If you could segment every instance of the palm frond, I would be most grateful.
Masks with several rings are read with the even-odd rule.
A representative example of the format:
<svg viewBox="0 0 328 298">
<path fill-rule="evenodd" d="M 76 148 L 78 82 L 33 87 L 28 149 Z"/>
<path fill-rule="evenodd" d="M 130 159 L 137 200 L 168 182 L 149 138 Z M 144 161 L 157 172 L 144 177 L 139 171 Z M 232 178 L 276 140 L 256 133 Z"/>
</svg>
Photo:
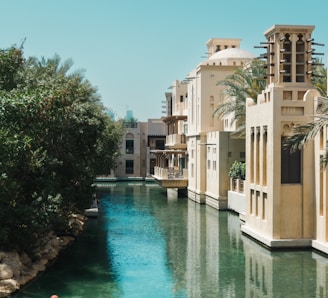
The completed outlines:
<svg viewBox="0 0 328 298">
<path fill-rule="evenodd" d="M 324 115 L 318 115 L 320 116 L 315 116 L 314 120 L 308 123 L 295 127 L 293 131 L 293 135 L 285 138 L 285 143 L 283 144 L 284 148 L 290 150 L 290 152 L 293 152 L 300 149 L 308 142 L 316 137 L 324 127 L 328 125 L 328 117 Z"/>
<path fill-rule="evenodd" d="M 217 84 L 227 87 L 224 92 L 226 95 L 226 100 L 217 107 L 216 108 L 213 114 L 221 118 L 233 115 L 232 123 L 237 123 L 237 130 L 235 133 L 239 135 L 244 135 L 245 123 L 246 117 L 246 99 L 251 98 L 256 104 L 258 96 L 266 86 L 266 80 L 262 77 L 265 73 L 264 68 L 260 67 L 263 62 L 258 60 L 253 60 L 250 64 L 242 68 L 237 68 L 234 73 L 228 75 L 225 79 L 218 82 Z"/>
<path fill-rule="evenodd" d="M 328 151 L 327 148 L 325 154 L 320 156 L 320 163 L 321 169 L 325 169 L 327 167 L 328 163 Z"/>
<path fill-rule="evenodd" d="M 323 64 L 321 60 L 322 59 L 316 59 L 314 60 L 315 64 L 316 65 L 312 66 L 313 73 L 316 75 L 312 77 L 312 83 L 315 88 L 320 92 L 321 96 L 326 96 L 327 94 L 327 69 Z"/>
</svg>

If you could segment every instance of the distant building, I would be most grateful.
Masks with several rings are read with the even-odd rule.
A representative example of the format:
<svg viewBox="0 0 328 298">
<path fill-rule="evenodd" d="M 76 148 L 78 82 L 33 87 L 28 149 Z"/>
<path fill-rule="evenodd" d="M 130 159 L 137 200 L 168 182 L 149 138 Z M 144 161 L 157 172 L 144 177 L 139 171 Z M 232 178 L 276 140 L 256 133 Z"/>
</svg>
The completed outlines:
<svg viewBox="0 0 328 298">
<path fill-rule="evenodd" d="M 147 171 L 146 175 L 147 177 L 154 174 L 154 168 L 156 164 L 156 155 L 150 151 L 154 150 L 163 150 L 165 149 L 165 145 L 167 132 L 167 126 L 165 125 L 161 119 L 148 119 L 148 148 L 147 157 L 148 155 L 147 161 L 149 161 L 149 165 L 147 167 Z"/>
<path fill-rule="evenodd" d="M 166 135 L 166 128 L 163 122 L 159 119 L 149 119 L 148 122 L 138 122 L 133 116 L 132 111 L 128 111 L 127 115 L 126 115 L 124 124 L 125 128 L 125 132 L 122 139 L 120 156 L 118 161 L 118 165 L 114 172 L 114 176 L 117 178 L 122 178 L 137 177 L 143 179 L 148 176 L 153 172 L 154 162 L 154 157 L 150 155 L 149 148 L 163 148 Z"/>
</svg>

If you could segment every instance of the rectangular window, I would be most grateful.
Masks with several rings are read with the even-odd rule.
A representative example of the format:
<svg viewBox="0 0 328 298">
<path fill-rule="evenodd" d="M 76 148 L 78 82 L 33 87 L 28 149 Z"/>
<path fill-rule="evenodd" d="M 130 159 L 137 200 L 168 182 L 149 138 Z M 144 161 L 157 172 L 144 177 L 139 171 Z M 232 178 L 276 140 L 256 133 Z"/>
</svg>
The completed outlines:
<svg viewBox="0 0 328 298">
<path fill-rule="evenodd" d="M 126 160 L 125 165 L 125 173 L 128 174 L 133 174 L 134 172 L 134 161 L 132 160 Z"/>
<path fill-rule="evenodd" d="M 134 140 L 126 140 L 126 154 L 134 154 Z"/>
<path fill-rule="evenodd" d="M 301 152 L 302 151 L 298 150 L 292 153 L 287 149 L 282 146 L 281 151 L 281 183 L 283 184 L 296 183 L 301 183 Z M 282 138 L 281 143 L 284 144 L 284 138 Z"/>
<path fill-rule="evenodd" d="M 156 142 L 155 149 L 162 150 L 166 149 L 165 148 L 165 140 L 156 140 Z"/>
<path fill-rule="evenodd" d="M 185 123 L 183 125 L 183 131 L 186 136 L 188 133 L 188 125 L 189 124 Z"/>
</svg>

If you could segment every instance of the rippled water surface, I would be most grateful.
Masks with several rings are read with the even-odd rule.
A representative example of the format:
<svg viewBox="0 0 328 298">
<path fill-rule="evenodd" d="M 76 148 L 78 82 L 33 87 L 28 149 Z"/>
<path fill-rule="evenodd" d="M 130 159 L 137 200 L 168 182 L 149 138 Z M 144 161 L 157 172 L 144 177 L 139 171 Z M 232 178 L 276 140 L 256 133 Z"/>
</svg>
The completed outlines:
<svg viewBox="0 0 328 298">
<path fill-rule="evenodd" d="M 164 190 L 154 184 L 120 182 L 102 189 L 97 195 L 101 200 L 99 217 L 88 221 L 85 232 L 66 250 L 48 270 L 13 297 L 48 297 L 52 294 L 56 294 L 61 298 L 75 298 L 80 297 L 91 298 L 104 297 L 151 298 L 172 297 L 176 298 L 195 297 L 328 297 L 328 284 L 327 279 L 328 259 L 312 251 L 284 251 L 270 252 L 241 234 L 239 218 L 236 214 L 225 211 L 217 211 L 210 207 L 195 203 L 185 198 L 168 199 Z"/>
</svg>

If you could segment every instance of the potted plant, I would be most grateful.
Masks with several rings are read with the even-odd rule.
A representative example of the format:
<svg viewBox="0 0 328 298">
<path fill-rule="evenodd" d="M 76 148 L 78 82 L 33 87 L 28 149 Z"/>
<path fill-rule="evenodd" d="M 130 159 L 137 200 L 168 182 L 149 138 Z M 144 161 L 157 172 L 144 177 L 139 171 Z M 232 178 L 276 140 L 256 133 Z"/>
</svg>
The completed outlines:
<svg viewBox="0 0 328 298">
<path fill-rule="evenodd" d="M 233 179 L 239 179 L 241 175 L 240 168 L 240 162 L 236 160 L 237 161 L 234 161 L 229 170 L 229 176 Z"/>
<path fill-rule="evenodd" d="M 241 162 L 236 160 L 237 161 L 234 161 L 229 170 L 230 184 L 230 189 L 233 190 L 238 190 L 239 188 L 238 184 L 239 185 L 240 184 L 238 180 L 245 180 L 246 168 L 246 167 L 245 163 Z"/>
</svg>

